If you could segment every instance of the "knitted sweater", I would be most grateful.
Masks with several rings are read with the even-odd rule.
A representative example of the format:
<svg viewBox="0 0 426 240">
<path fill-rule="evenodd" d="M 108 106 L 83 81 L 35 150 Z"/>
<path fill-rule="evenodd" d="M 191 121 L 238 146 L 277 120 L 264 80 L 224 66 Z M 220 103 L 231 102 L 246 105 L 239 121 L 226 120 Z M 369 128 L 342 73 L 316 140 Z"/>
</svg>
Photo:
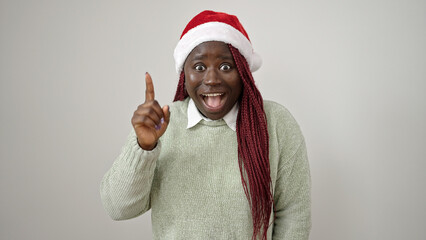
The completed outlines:
<svg viewBox="0 0 426 240">
<path fill-rule="evenodd" d="M 188 100 L 174 102 L 170 107 L 171 116 L 168 128 L 153 151 L 145 151 L 139 147 L 134 131 L 132 131 L 121 153 L 103 179 L 101 185 L 101 196 L 104 207 L 113 220 L 121 220 L 133 218 L 151 209 L 152 223 L 154 239 L 180 239 L 184 240 L 193 239 L 251 239 L 253 230 L 250 206 L 243 189 L 238 162 L 237 141 L 236 132 L 229 128 L 223 120 L 209 121 L 202 121 L 192 128 L 187 129 L 187 109 Z M 271 225 L 268 230 L 268 239 L 300 240 L 308 238 L 311 225 L 310 218 L 310 175 L 304 139 L 298 125 L 292 116 L 282 105 L 269 101 L 264 101 L 270 143 L 269 158 L 275 208 L 275 222 L 271 213 Z"/>
</svg>

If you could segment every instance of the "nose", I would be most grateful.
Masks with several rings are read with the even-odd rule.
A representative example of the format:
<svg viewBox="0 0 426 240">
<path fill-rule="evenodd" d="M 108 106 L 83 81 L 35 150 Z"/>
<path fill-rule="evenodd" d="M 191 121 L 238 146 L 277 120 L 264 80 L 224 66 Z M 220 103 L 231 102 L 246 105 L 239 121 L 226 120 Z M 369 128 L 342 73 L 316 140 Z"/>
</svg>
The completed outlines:
<svg viewBox="0 0 426 240">
<path fill-rule="evenodd" d="M 217 85 L 221 83 L 221 79 L 219 74 L 216 69 L 208 69 L 206 72 L 204 80 L 204 84 L 207 85 Z"/>
</svg>

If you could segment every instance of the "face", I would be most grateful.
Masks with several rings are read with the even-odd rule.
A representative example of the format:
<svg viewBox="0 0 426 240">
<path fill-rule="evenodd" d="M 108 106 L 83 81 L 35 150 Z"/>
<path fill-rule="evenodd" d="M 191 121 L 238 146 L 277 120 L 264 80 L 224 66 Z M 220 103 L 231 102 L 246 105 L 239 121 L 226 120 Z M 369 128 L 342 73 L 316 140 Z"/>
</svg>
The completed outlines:
<svg viewBox="0 0 426 240">
<path fill-rule="evenodd" d="M 189 54 L 184 65 L 185 81 L 185 86 L 188 93 L 201 113 L 208 118 L 214 120 L 223 118 L 232 108 L 239 99 L 242 89 L 242 83 L 237 69 L 231 53 L 227 45 L 222 42 L 213 41 L 200 44 Z"/>
</svg>

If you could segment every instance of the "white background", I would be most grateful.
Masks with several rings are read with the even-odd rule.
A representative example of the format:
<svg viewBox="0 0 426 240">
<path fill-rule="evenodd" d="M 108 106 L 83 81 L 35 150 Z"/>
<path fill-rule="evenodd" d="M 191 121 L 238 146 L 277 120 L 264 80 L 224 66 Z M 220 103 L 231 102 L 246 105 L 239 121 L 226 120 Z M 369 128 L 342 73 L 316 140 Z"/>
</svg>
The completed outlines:
<svg viewBox="0 0 426 240">
<path fill-rule="evenodd" d="M 147 70 L 152 74 L 159 104 L 169 104 L 174 96 L 178 77 L 174 71 L 173 50 L 186 23 L 201 10 L 208 9 L 228 12 L 237 15 L 249 34 L 255 49 L 263 57 L 264 65 L 254 76 L 265 99 L 274 100 L 286 106 L 298 120 L 307 141 L 313 184 L 313 226 L 310 239 L 329 240 L 377 240 L 426 239 L 426 19 L 426 2 L 418 0 L 339 0 L 219 1 L 210 4 L 203 1 L 142 1 L 46 0 L 34 1 L 0 0 L 0 115 L 0 208 L 0 239 L 127 239 L 152 239 L 149 213 L 132 220 L 117 222 L 111 221 L 102 207 L 99 195 L 99 182 L 119 152 L 131 128 L 130 120 L 134 110 L 144 100 L 144 74 Z"/>
</svg>

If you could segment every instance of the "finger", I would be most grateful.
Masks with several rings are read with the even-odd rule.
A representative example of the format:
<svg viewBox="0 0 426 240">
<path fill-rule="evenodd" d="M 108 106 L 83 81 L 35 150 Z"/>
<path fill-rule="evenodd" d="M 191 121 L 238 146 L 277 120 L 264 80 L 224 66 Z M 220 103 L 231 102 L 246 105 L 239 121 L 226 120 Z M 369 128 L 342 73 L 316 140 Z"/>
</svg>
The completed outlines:
<svg viewBox="0 0 426 240">
<path fill-rule="evenodd" d="M 155 111 L 156 115 L 160 118 L 163 118 L 163 114 L 164 115 L 161 107 L 159 103 L 155 100 L 152 103 L 152 108 L 151 108 L 152 110 L 150 111 Z"/>
<path fill-rule="evenodd" d="M 160 109 L 161 113 L 160 117 L 152 108 L 150 109 L 145 109 L 137 110 L 134 114 L 134 116 L 135 120 L 139 120 L 139 122 L 143 122 L 146 119 L 150 119 L 152 120 L 154 124 L 153 126 L 161 123 L 161 119 L 163 118 L 162 114 L 163 114 L 161 110 Z"/>
<path fill-rule="evenodd" d="M 165 105 L 162 109 L 164 117 L 161 120 L 161 124 L 156 126 L 156 128 L 159 132 L 160 136 L 165 132 L 168 126 L 170 119 L 170 115 L 169 106 L 167 105 Z"/>
<path fill-rule="evenodd" d="M 144 118 L 142 123 L 140 124 L 143 126 L 145 126 L 151 128 L 156 128 L 157 125 L 153 119 L 149 118 Z"/>
<path fill-rule="evenodd" d="M 169 123 L 170 119 L 170 112 L 169 107 L 170 106 L 166 105 L 161 109 L 163 110 L 164 120 L 167 124 Z"/>
<path fill-rule="evenodd" d="M 137 116 L 133 118 L 132 123 L 135 126 L 143 126 L 151 128 L 155 128 L 156 124 L 157 125 L 155 121 L 151 118 L 147 116 Z"/>
<path fill-rule="evenodd" d="M 158 119 L 158 122 L 163 116 L 163 112 L 161 107 L 158 103 L 156 100 L 140 105 L 139 105 L 137 109 L 134 114 L 141 115 L 155 115 Z M 153 118 L 155 120 L 157 120 L 154 116 Z"/>
<path fill-rule="evenodd" d="M 150 75 L 148 72 L 146 72 L 145 77 L 146 86 L 145 97 L 145 102 L 150 101 L 155 99 L 155 95 L 154 88 L 151 76 Z"/>
</svg>

